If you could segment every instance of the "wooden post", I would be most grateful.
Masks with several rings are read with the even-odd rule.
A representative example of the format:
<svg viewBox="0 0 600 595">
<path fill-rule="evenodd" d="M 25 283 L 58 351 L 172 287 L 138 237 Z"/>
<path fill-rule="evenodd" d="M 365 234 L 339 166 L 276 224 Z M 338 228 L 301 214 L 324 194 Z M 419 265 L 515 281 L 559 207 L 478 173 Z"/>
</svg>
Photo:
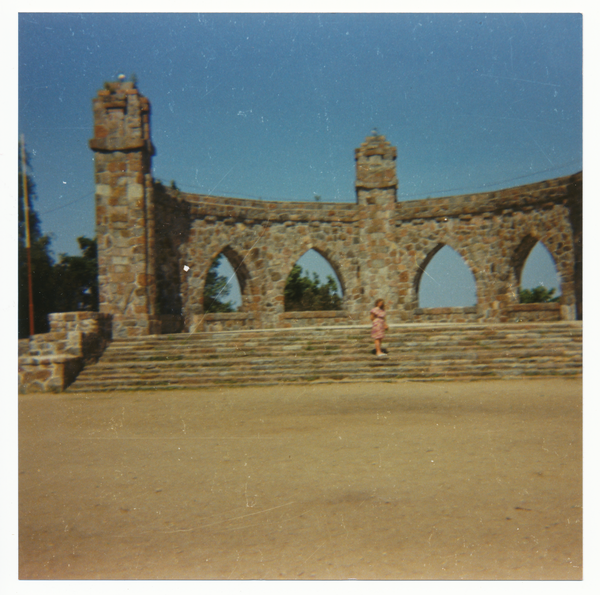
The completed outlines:
<svg viewBox="0 0 600 595">
<path fill-rule="evenodd" d="M 27 180 L 26 163 L 26 157 L 24 135 L 21 135 L 22 173 L 24 204 L 25 226 L 25 242 L 27 262 L 28 282 L 29 316 L 29 324 L 30 336 L 34 335 L 34 315 L 33 298 L 32 277 L 30 247 L 29 214 Z"/>
</svg>

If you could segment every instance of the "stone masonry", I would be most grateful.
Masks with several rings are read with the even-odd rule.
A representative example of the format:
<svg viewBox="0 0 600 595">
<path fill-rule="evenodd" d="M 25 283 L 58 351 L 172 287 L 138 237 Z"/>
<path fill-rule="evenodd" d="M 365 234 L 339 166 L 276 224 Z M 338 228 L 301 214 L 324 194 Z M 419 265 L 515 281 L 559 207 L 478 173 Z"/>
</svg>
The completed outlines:
<svg viewBox="0 0 600 595">
<path fill-rule="evenodd" d="M 89 143 L 95 154 L 96 204 L 101 312 L 113 315 L 113 336 L 119 338 L 163 332 L 348 324 L 365 324 L 376 297 L 386 301 L 390 322 L 449 321 L 505 322 L 523 320 L 572 320 L 581 317 L 581 229 L 582 173 L 494 192 L 403 202 L 397 202 L 396 148 L 374 130 L 356 150 L 356 204 L 260 201 L 191 194 L 163 186 L 151 177 L 150 105 L 131 81 L 107 84 L 94 100 L 94 137 Z M 343 288 L 343 310 L 335 313 L 285 313 L 283 296 L 286 278 L 299 257 L 313 248 L 331 263 Z M 417 302 L 421 276 L 434 255 L 447 244 L 461 256 L 475 277 L 477 304 L 472 308 L 420 309 Z M 526 258 L 539 240 L 553 257 L 560 280 L 561 304 L 524 306 L 517 303 L 520 279 Z M 208 268 L 219 255 L 224 253 L 236 271 L 242 294 L 240 311 L 230 314 L 205 314 L 203 307 L 203 290 Z"/>
<path fill-rule="evenodd" d="M 112 321 L 110 315 L 93 312 L 50 313 L 50 332 L 36 335 L 29 338 L 19 340 L 18 354 L 19 392 L 60 392 L 70 385 L 85 365 L 97 361 L 112 338 Z"/>
<path fill-rule="evenodd" d="M 99 93 L 93 104 L 95 122 L 94 133 L 90 146 L 95 151 L 96 224 L 98 243 L 98 263 L 101 312 L 112 314 L 116 328 L 123 329 L 133 326 L 133 333 L 152 334 L 161 330 L 156 318 L 155 303 L 156 281 L 154 271 L 154 220 L 152 192 L 151 160 L 154 150 L 150 138 L 149 116 L 150 108 L 148 100 L 140 95 L 132 82 L 108 83 Z"/>
</svg>

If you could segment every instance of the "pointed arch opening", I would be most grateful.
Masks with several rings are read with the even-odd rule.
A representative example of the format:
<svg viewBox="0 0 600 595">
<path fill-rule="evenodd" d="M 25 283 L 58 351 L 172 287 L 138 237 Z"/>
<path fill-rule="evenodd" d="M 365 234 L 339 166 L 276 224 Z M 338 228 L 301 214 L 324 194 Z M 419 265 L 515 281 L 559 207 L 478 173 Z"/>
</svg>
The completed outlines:
<svg viewBox="0 0 600 595">
<path fill-rule="evenodd" d="M 557 271 L 555 262 L 551 254 L 543 242 L 529 236 L 521 243 L 516 256 L 515 271 L 519 284 L 519 302 L 524 303 L 538 303 L 558 301 L 561 295 L 561 286 L 560 277 Z"/>
<path fill-rule="evenodd" d="M 214 259 L 207 272 L 203 294 L 204 313 L 219 313 L 236 312 L 241 309 L 243 302 L 243 296 L 248 280 L 248 272 L 241 258 L 233 249 L 227 247 Z"/>
<path fill-rule="evenodd" d="M 419 308 L 466 307 L 476 306 L 477 302 L 477 297 L 475 277 L 463 258 L 453 249 L 449 245 L 439 244 L 428 255 L 421 266 L 416 279 L 416 292 L 418 296 Z"/>
<path fill-rule="evenodd" d="M 297 260 L 287 278 L 284 291 L 284 308 L 286 312 L 303 311 L 326 311 L 343 310 L 343 286 L 333 266 L 321 252 L 315 249 L 310 249 Z"/>
</svg>

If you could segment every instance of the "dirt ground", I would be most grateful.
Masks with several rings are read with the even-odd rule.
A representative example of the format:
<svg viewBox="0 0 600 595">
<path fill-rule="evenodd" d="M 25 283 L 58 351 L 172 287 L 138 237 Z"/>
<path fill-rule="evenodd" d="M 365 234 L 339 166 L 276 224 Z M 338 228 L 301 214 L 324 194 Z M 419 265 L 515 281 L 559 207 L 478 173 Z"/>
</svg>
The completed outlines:
<svg viewBox="0 0 600 595">
<path fill-rule="evenodd" d="M 548 380 L 310 385 L 208 390 L 19 396 L 19 570 L 21 579 L 568 579 L 582 578 L 582 385 L 580 380 Z"/>
</svg>

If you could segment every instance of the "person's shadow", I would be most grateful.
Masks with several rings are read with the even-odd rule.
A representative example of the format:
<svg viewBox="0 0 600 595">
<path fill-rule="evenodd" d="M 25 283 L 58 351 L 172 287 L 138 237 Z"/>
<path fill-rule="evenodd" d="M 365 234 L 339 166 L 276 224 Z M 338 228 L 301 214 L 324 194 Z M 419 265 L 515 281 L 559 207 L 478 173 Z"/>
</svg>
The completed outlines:
<svg viewBox="0 0 600 595">
<path fill-rule="evenodd" d="M 382 348 L 381 351 L 386 354 L 388 354 L 388 350 L 386 348 Z M 376 354 L 376 350 L 374 347 L 371 352 L 373 356 L 374 355 Z"/>
</svg>

